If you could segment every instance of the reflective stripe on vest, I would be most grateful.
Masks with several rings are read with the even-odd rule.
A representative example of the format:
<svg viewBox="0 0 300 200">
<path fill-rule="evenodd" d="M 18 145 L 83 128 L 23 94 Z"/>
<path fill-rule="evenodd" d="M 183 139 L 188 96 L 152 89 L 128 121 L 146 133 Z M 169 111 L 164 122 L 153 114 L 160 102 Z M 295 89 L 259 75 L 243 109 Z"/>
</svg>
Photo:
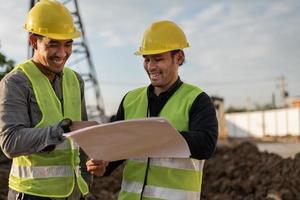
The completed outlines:
<svg viewBox="0 0 300 200">
<path fill-rule="evenodd" d="M 143 199 L 180 199 L 199 200 L 200 196 L 202 179 L 202 173 L 204 162 L 204 160 L 187 159 L 177 158 L 150 158 L 149 161 L 147 180 L 143 193 L 141 195 L 147 168 L 147 158 L 128 159 L 123 174 L 123 178 L 121 191 L 119 195 L 120 200 L 139 200 L 143 195 Z M 168 101 L 160 112 L 159 116 L 167 118 L 178 131 L 188 131 L 189 115 L 190 109 L 195 99 L 202 91 L 201 89 L 184 83 L 173 95 Z M 125 116 L 125 119 L 133 119 L 146 117 L 148 108 L 147 89 L 146 87 L 134 90 L 128 93 L 125 98 L 123 104 Z"/>
<path fill-rule="evenodd" d="M 22 178 L 39 178 L 58 177 L 65 177 L 72 176 L 73 171 L 71 167 L 72 166 L 40 166 L 36 167 L 30 166 L 20 166 L 12 165 L 11 170 L 11 175 Z"/>
<path fill-rule="evenodd" d="M 165 188 L 146 185 L 144 191 L 143 195 L 143 199 L 151 198 L 156 199 L 176 200 L 195 199 L 200 199 L 200 193 L 198 192 L 188 192 L 184 190 Z M 126 200 L 127 199 L 132 199 L 130 200 L 140 199 L 140 197 L 135 194 L 140 194 L 142 190 L 143 184 L 139 182 L 132 182 L 122 181 L 122 189 L 124 189 L 120 194 L 120 196 L 127 196 Z"/>
<path fill-rule="evenodd" d="M 10 172 L 12 176 L 23 178 L 38 178 L 57 177 L 65 177 L 72 176 L 74 172 L 71 166 L 41 166 L 37 167 L 29 166 L 20 166 L 12 165 L 11 170 Z M 79 166 L 77 166 L 75 172 L 78 176 L 79 175 L 81 174 Z"/>
<path fill-rule="evenodd" d="M 158 166 L 165 167 L 183 169 L 188 169 L 193 170 L 202 171 L 204 166 L 204 160 L 189 159 L 177 158 L 162 158 L 156 159 L 150 158 L 150 164 L 154 166 Z M 130 160 L 138 162 L 147 162 L 147 159 L 145 158 L 137 158 L 135 159 L 130 159 Z"/>
<path fill-rule="evenodd" d="M 67 197 L 72 193 L 76 181 L 82 194 L 88 194 L 88 186 L 80 175 L 79 164 L 79 149 L 77 144 L 68 139 L 67 138 L 64 142 L 56 146 L 55 150 L 50 152 L 43 152 L 31 154 L 27 156 L 21 156 L 14 158 L 9 179 L 9 187 L 17 191 L 38 196 L 56 198 Z M 55 124 L 64 118 L 70 118 L 75 121 L 81 121 L 81 99 L 80 86 L 76 75 L 70 68 L 64 68 L 62 80 L 63 102 L 64 113 L 62 113 L 62 106 L 55 93 L 48 78 L 34 65 L 32 61 L 29 60 L 24 63 L 16 67 L 15 70 L 22 70 L 29 79 L 32 85 L 35 96 L 42 115 L 42 119 L 35 127 L 41 128 L 46 126 Z M 77 182 L 75 178 L 74 174 L 76 174 Z"/>
<path fill-rule="evenodd" d="M 202 172 L 195 169 L 181 169 L 174 167 L 165 167 L 157 166 L 153 166 L 150 160 L 148 171 L 147 184 L 155 186 L 167 187 L 175 189 L 179 189 L 191 191 L 200 191 L 201 184 Z M 138 162 L 130 160 L 128 160 L 125 169 L 124 169 L 126 173 L 123 174 L 123 179 L 127 181 L 131 181 L 144 182 L 146 171 L 147 163 Z M 159 160 L 159 158 L 150 158 L 154 160 L 156 159 Z M 184 162 L 178 160 L 176 161 L 173 162 Z M 190 159 L 185 159 L 188 160 Z"/>
</svg>

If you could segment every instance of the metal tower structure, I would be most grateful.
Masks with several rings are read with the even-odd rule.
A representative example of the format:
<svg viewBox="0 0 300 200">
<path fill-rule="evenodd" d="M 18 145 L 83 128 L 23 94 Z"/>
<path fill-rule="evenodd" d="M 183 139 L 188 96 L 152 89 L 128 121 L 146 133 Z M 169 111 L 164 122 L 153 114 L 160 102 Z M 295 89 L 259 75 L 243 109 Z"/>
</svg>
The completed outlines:
<svg viewBox="0 0 300 200">
<path fill-rule="evenodd" d="M 96 69 L 93 63 L 87 42 L 83 25 L 80 15 L 79 8 L 77 0 L 60 0 L 60 2 L 66 6 L 70 11 L 72 13 L 75 24 L 77 28 L 82 34 L 80 38 L 75 40 L 73 44 L 73 51 L 72 55 L 69 60 L 67 65 L 68 65 L 75 69 L 83 78 L 85 82 L 85 93 L 86 99 L 87 109 L 88 115 L 90 120 L 94 120 L 102 122 L 105 122 L 109 119 L 105 115 L 104 105 L 99 85 L 96 74 Z M 32 56 L 33 51 L 30 45 L 28 43 L 28 59 Z M 30 10 L 39 0 L 30 0 Z"/>
</svg>

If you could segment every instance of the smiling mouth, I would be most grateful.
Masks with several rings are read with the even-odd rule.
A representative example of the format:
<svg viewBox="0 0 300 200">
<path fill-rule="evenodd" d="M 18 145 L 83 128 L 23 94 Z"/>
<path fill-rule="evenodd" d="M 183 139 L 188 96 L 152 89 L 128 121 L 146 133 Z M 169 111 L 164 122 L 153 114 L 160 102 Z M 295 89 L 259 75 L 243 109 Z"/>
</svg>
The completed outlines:
<svg viewBox="0 0 300 200">
<path fill-rule="evenodd" d="M 52 62 L 56 64 L 60 65 L 64 63 L 64 59 L 52 59 Z"/>
<path fill-rule="evenodd" d="M 153 79 L 157 79 L 160 75 L 160 73 L 149 73 L 150 78 Z"/>
</svg>

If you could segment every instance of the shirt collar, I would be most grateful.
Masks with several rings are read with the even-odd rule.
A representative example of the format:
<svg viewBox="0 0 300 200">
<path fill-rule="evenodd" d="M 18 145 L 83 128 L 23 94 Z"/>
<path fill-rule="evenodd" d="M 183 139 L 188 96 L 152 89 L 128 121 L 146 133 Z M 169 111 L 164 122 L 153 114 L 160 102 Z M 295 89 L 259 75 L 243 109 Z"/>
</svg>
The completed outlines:
<svg viewBox="0 0 300 200">
<path fill-rule="evenodd" d="M 158 95 L 160 96 L 157 96 L 154 92 L 154 86 L 150 84 L 148 87 L 148 96 L 151 98 L 160 98 L 169 97 L 181 86 L 183 82 L 181 80 L 179 76 L 178 78 L 174 84 L 166 91 L 163 92 Z"/>
</svg>

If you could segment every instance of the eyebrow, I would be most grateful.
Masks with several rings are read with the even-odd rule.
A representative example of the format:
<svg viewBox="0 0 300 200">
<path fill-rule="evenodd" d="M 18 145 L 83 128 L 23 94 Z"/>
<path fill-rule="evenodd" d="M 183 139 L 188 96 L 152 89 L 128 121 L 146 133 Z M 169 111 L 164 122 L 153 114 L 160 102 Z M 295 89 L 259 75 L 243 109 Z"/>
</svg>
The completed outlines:
<svg viewBox="0 0 300 200">
<path fill-rule="evenodd" d="M 155 58 L 163 57 L 163 55 L 161 54 L 156 54 L 152 55 L 143 55 L 143 58 L 146 58 L 147 56 L 151 56 Z"/>
<path fill-rule="evenodd" d="M 57 40 L 50 40 L 49 43 L 59 43 L 59 41 Z M 70 40 L 65 43 L 73 43 L 73 40 Z"/>
</svg>

